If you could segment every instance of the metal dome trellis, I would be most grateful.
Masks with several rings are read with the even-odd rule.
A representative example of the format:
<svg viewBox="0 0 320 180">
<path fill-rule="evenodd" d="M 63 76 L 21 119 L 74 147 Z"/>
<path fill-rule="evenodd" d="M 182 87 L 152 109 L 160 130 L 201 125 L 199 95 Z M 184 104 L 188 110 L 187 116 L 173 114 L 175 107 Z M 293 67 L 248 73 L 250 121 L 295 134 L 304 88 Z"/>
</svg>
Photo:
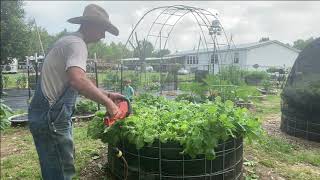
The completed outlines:
<svg viewBox="0 0 320 180">
<path fill-rule="evenodd" d="M 221 50 L 221 46 L 224 46 L 224 50 L 228 53 L 231 48 L 231 44 L 221 23 L 217 16 L 211 12 L 205 9 L 182 5 L 174 5 L 172 6 L 165 6 L 154 8 L 146 12 L 135 25 L 126 42 L 124 48 L 140 49 L 140 54 L 144 54 L 141 49 L 141 45 L 138 39 L 153 43 L 151 44 L 160 51 L 166 49 L 170 38 L 174 37 L 172 34 L 176 27 L 182 19 L 188 15 L 192 17 L 199 29 L 199 32 L 201 36 L 202 53 L 208 52 L 206 54 L 209 63 L 206 65 L 209 72 L 220 72 L 223 64 L 233 64 L 232 57 L 230 54 L 226 53 L 222 54 L 216 52 Z M 143 22 L 150 15 L 154 18 L 151 24 L 144 29 L 148 31 L 143 38 L 138 38 L 139 26 L 142 26 Z M 134 62 L 136 66 L 142 66 L 145 62 L 145 56 L 140 56 L 138 61 Z M 210 63 L 211 55 L 214 59 L 218 59 L 216 62 Z M 159 61 L 159 67 L 164 64 L 161 57 Z M 153 13 L 159 13 L 153 17 Z M 160 76 L 161 78 L 161 70 L 160 72 Z M 162 82 L 160 78 L 160 84 Z M 199 45 L 198 50 L 199 52 Z"/>
</svg>

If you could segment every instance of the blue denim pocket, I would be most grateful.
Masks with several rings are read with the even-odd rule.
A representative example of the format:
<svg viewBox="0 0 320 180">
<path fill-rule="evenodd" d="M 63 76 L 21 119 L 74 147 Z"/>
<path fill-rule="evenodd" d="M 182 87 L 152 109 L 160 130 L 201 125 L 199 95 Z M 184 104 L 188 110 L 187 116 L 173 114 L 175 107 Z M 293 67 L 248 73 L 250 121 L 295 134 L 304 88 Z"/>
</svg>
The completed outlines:
<svg viewBox="0 0 320 180">
<path fill-rule="evenodd" d="M 61 110 L 55 109 L 53 109 L 48 113 L 49 117 L 49 126 L 51 126 L 54 132 L 59 133 L 64 133 L 68 132 L 71 128 L 71 119 L 70 114 L 67 107 L 65 105 L 61 105 L 63 106 L 59 109 Z"/>
</svg>

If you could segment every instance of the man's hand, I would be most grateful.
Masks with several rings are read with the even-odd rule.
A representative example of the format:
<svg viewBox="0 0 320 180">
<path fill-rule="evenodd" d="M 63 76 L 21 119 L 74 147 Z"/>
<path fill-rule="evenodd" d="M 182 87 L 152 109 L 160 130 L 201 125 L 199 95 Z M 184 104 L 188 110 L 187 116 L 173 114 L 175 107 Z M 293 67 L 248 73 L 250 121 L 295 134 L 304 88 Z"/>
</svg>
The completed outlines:
<svg viewBox="0 0 320 180">
<path fill-rule="evenodd" d="M 108 114 L 109 112 L 110 117 L 113 117 L 117 115 L 118 113 L 119 115 L 119 109 L 115 103 L 111 103 L 107 106 L 106 107 Z"/>
</svg>

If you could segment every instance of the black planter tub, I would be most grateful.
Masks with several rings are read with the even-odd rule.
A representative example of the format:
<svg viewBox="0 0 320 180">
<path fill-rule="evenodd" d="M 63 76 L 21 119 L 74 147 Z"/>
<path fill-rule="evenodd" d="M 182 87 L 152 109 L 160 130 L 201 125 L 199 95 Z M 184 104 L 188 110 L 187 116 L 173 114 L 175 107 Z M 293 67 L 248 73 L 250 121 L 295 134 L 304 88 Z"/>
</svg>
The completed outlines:
<svg viewBox="0 0 320 180">
<path fill-rule="evenodd" d="M 156 142 L 150 147 L 146 146 L 137 151 L 135 144 L 134 145 L 124 141 L 116 147 L 123 151 L 123 155 L 128 164 L 128 180 L 173 180 L 177 179 L 212 180 L 237 180 L 242 178 L 243 150 L 243 141 L 242 137 L 237 139 L 231 139 L 225 142 L 221 143 L 215 148 L 216 156 L 215 160 L 209 160 L 202 156 L 197 156 L 196 158 L 192 158 L 188 155 L 182 155 L 181 153 L 183 150 L 179 143 L 174 142 L 162 143 Z M 108 170 L 115 179 L 125 179 L 124 175 L 125 173 L 125 162 L 116 157 L 114 147 L 110 146 L 108 148 Z"/>
</svg>

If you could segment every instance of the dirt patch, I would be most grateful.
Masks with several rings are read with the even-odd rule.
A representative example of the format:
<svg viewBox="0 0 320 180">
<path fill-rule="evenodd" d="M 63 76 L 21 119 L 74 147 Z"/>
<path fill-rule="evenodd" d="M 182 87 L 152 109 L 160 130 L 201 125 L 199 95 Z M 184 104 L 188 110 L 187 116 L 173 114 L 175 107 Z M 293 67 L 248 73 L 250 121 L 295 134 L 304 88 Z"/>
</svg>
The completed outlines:
<svg viewBox="0 0 320 180">
<path fill-rule="evenodd" d="M 259 161 L 258 158 L 251 154 L 247 152 L 246 156 L 245 157 L 247 161 L 250 161 L 254 164 L 249 165 L 244 163 L 244 177 L 251 177 L 252 179 L 267 180 L 283 180 L 286 178 L 284 178 L 275 172 L 272 168 L 268 167 L 265 166 L 259 163 L 256 163 Z"/>
<path fill-rule="evenodd" d="M 106 175 L 105 168 L 106 167 L 104 167 L 107 162 L 107 153 L 106 151 L 107 147 L 105 148 L 103 148 L 99 153 L 92 157 L 92 158 L 88 164 L 85 168 L 81 170 L 80 175 L 80 180 L 101 180 L 106 179 L 107 173 Z"/>
<path fill-rule="evenodd" d="M 296 164 L 291 167 L 291 168 L 296 170 L 300 169 L 298 170 L 304 169 L 306 171 L 311 171 L 313 175 L 314 174 L 318 174 L 316 175 L 320 176 L 320 167 L 314 166 L 308 164 L 304 164 L 300 163 L 298 164 Z"/>
<path fill-rule="evenodd" d="M 259 175 L 259 179 L 262 180 L 285 180 L 285 178 L 284 178 L 279 175 L 271 168 L 266 167 L 259 164 L 256 167 L 256 173 Z"/>
<path fill-rule="evenodd" d="M 3 134 L 1 134 L 1 142 L 0 140 L 1 146 L 1 152 L 0 150 L 1 156 L 1 160 L 3 160 L 8 156 L 13 154 L 17 154 L 21 152 L 22 151 L 27 150 L 27 142 L 21 137 L 25 137 L 29 135 L 31 133 L 27 130 L 21 130 L 14 132 L 15 133 L 9 135 Z"/>
<path fill-rule="evenodd" d="M 262 125 L 265 130 L 269 135 L 278 137 L 292 144 L 296 145 L 305 149 L 319 149 L 320 147 L 320 143 L 314 142 L 288 135 L 280 130 L 281 119 L 280 114 L 274 114 L 276 115 L 271 115 L 265 118 Z"/>
</svg>

